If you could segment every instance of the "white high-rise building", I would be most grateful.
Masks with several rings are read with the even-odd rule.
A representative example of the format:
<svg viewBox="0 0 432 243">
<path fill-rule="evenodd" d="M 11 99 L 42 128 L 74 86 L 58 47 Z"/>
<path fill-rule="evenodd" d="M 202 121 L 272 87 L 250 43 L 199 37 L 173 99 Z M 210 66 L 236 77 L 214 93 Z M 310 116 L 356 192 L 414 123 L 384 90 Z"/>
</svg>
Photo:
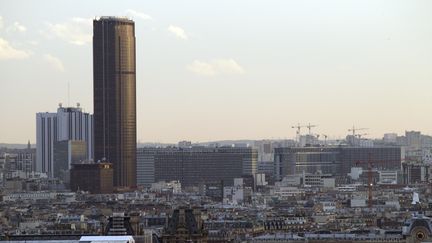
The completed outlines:
<svg viewBox="0 0 432 243">
<path fill-rule="evenodd" d="M 56 113 L 37 113 L 36 116 L 36 171 L 47 173 L 49 177 L 53 177 L 54 159 L 54 145 L 57 141 L 74 140 L 84 140 L 87 144 L 87 159 L 93 159 L 93 149 L 94 145 L 93 136 L 93 115 L 83 112 L 78 103 L 76 107 L 62 107 L 61 103 Z"/>
</svg>

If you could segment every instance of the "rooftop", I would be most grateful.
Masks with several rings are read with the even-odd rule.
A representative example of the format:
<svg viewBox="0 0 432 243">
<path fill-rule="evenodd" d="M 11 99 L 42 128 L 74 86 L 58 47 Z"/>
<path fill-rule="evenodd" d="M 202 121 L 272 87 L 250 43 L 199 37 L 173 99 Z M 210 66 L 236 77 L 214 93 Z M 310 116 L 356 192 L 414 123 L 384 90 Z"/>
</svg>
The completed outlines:
<svg viewBox="0 0 432 243">
<path fill-rule="evenodd" d="M 132 22 L 133 24 L 133 19 L 132 21 L 129 17 L 123 16 L 101 16 L 100 18 L 96 17 L 95 20 L 104 21 L 113 21 L 128 22 Z"/>
</svg>

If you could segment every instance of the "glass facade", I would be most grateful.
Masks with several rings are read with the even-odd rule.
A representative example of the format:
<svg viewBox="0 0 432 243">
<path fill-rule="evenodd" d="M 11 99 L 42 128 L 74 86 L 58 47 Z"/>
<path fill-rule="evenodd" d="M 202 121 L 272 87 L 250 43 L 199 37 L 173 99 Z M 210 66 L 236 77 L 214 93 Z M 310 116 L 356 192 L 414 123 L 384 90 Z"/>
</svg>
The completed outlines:
<svg viewBox="0 0 432 243">
<path fill-rule="evenodd" d="M 54 173 L 54 177 L 61 179 L 64 183 L 69 184 L 70 179 L 69 172 L 71 165 L 75 163 L 79 163 L 86 160 L 87 152 L 87 142 L 80 140 L 66 140 L 64 141 L 59 141 L 54 143 L 54 167 L 53 169 Z"/>
<path fill-rule="evenodd" d="M 70 173 L 70 179 L 71 177 L 70 186 L 72 191 L 76 191 L 80 190 L 85 191 L 89 191 L 90 193 L 99 194 L 113 193 L 113 172 L 112 163 L 103 163 L 79 163 L 73 164 Z"/>
<path fill-rule="evenodd" d="M 94 82 L 94 123 L 95 145 L 95 161 L 100 160 L 104 158 L 113 163 L 114 175 L 114 186 L 119 187 L 136 187 L 136 80 L 135 33 L 134 22 L 128 19 L 112 17 L 103 17 L 94 21 L 93 50 Z"/>
</svg>

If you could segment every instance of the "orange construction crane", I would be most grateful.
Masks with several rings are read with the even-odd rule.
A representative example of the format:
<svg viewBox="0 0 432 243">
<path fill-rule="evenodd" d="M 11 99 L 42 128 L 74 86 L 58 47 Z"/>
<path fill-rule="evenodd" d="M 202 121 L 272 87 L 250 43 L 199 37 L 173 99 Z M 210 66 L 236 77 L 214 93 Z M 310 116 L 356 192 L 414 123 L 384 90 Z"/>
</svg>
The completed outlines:
<svg viewBox="0 0 432 243">
<path fill-rule="evenodd" d="M 367 184 L 368 188 L 368 207 L 371 208 L 372 208 L 373 204 L 373 185 L 374 187 L 373 180 L 373 171 L 374 163 L 388 163 L 392 161 L 390 160 L 386 160 L 380 161 L 376 160 L 372 160 L 371 155 L 370 153 L 368 156 L 367 164 L 368 182 Z M 356 162 L 356 166 L 363 163 L 364 165 L 364 162 L 358 161 Z"/>
<path fill-rule="evenodd" d="M 373 190 L 372 185 L 373 187 L 372 176 L 372 167 L 371 156 L 369 153 L 368 164 L 368 205 L 370 209 L 372 208 L 373 204 L 372 199 L 373 201 Z"/>
</svg>

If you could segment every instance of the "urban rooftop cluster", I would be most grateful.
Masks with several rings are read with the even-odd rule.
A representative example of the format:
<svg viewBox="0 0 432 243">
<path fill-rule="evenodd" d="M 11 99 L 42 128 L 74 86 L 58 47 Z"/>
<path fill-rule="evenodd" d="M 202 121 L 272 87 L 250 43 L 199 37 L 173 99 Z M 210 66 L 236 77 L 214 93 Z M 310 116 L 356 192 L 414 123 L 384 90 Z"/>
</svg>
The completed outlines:
<svg viewBox="0 0 432 243">
<path fill-rule="evenodd" d="M 56 112 L 41 112 L 36 114 L 36 149 L 29 144 L 23 148 L 0 147 L 0 241 L 111 242 L 379 242 L 422 242 L 432 237 L 432 155 L 432 137 L 417 131 L 406 131 L 404 135 L 389 133 L 378 139 L 365 139 L 364 128 L 352 127 L 345 139 L 331 140 L 328 135 L 312 133 L 317 125 L 295 125 L 296 139 L 273 139 L 196 143 L 181 141 L 177 144 L 137 144 L 136 125 L 136 77 L 135 22 L 129 19 L 113 17 L 101 17 L 93 21 L 94 114 L 84 112 L 79 104 L 75 107 L 64 107 L 60 104 Z M 302 134 L 304 128 L 309 130 Z"/>
</svg>

